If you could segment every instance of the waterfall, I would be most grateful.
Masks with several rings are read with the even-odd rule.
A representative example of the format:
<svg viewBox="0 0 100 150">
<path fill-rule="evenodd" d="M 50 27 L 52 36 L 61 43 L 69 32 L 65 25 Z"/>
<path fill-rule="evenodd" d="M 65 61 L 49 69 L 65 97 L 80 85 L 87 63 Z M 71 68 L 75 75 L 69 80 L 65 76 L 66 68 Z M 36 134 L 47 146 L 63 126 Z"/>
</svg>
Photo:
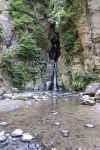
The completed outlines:
<svg viewBox="0 0 100 150">
<path fill-rule="evenodd" d="M 52 90 L 56 91 L 57 90 L 58 90 L 57 77 L 57 62 L 58 58 L 57 53 L 57 46 L 55 42 L 53 44 L 53 53 L 54 67 L 53 75 L 52 84 Z"/>
<path fill-rule="evenodd" d="M 54 66 L 53 79 L 53 87 L 52 87 L 54 91 L 58 90 L 57 81 L 57 71 L 56 67 L 57 69 L 56 63 L 55 61 Z"/>
</svg>

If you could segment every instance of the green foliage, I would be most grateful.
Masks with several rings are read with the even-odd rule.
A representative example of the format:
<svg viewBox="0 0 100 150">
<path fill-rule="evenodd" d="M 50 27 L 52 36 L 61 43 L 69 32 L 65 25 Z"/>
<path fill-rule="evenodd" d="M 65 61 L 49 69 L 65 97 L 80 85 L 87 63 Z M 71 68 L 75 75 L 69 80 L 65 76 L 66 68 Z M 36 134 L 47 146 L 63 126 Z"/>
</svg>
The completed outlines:
<svg viewBox="0 0 100 150">
<path fill-rule="evenodd" d="M 33 29 L 33 37 L 37 42 L 38 47 L 45 48 L 46 48 L 47 44 L 47 40 L 48 42 L 47 37 L 43 30 L 41 26 L 34 26 Z"/>
<path fill-rule="evenodd" d="M 26 30 L 29 24 L 33 21 L 32 17 L 28 16 L 30 15 L 24 14 L 22 15 L 18 12 L 14 11 L 12 12 L 13 20 L 13 30 L 15 30 L 18 34 L 22 34 L 24 30 L 25 31 Z"/>
<path fill-rule="evenodd" d="M 3 38 L 4 34 L 3 33 L 3 28 L 1 23 L 0 26 L 0 42 Z"/>
<path fill-rule="evenodd" d="M 41 57 L 41 52 L 39 48 L 37 47 L 36 42 L 32 37 L 32 35 L 27 33 L 25 33 L 19 41 L 20 42 L 14 54 L 11 50 L 7 50 L 3 53 L 2 60 L 2 66 L 3 71 L 6 71 L 10 73 L 12 77 L 12 81 L 13 85 L 17 86 L 19 87 L 27 82 L 31 79 L 34 81 L 38 78 L 40 77 L 40 73 L 43 68 L 45 64 Z M 14 59 L 15 55 L 18 59 L 19 57 L 21 61 L 19 61 L 16 63 L 15 64 Z M 31 65 L 30 63 L 31 61 Z"/>
<path fill-rule="evenodd" d="M 65 49 L 66 50 L 68 51 L 69 50 L 73 48 L 75 40 L 76 39 L 75 36 L 73 29 L 71 29 L 71 28 L 67 30 L 63 36 L 63 40 L 62 45 Z"/>
<path fill-rule="evenodd" d="M 45 15 L 46 12 L 45 11 L 46 7 L 45 9 L 45 6 L 42 4 L 41 3 L 38 9 L 41 14 Z"/>
<path fill-rule="evenodd" d="M 80 16 L 81 12 L 80 4 L 79 0 L 72 1 L 70 5 L 68 4 L 70 3 L 64 0 L 63 1 L 61 0 L 51 0 L 49 7 L 51 11 L 51 13 L 49 15 L 49 20 L 51 23 L 58 22 L 60 24 L 67 24 L 65 23 L 69 21 L 70 18 L 72 21 L 78 20 Z"/>
<path fill-rule="evenodd" d="M 81 72 L 76 72 L 74 76 L 74 81 L 72 82 L 72 86 L 74 90 L 79 91 L 84 90 L 88 84 L 90 84 L 94 82 L 96 82 L 100 79 L 98 79 L 98 75 L 90 72 L 80 71 Z"/>
<path fill-rule="evenodd" d="M 20 39 L 19 38 L 19 43 L 16 49 L 15 55 L 19 58 L 21 58 L 21 60 L 25 60 L 25 61 L 29 59 L 31 60 L 35 59 L 36 61 L 37 56 L 39 59 L 40 55 L 40 49 L 37 47 L 36 42 L 33 38 L 33 36 L 32 35 L 28 33 L 24 33 Z"/>
<path fill-rule="evenodd" d="M 11 50 L 7 50 L 3 53 L 2 60 L 2 66 L 1 66 L 4 71 L 9 71 L 10 73 L 11 70 L 12 64 L 14 60 L 13 54 L 12 54 Z"/>
<path fill-rule="evenodd" d="M 9 10 L 11 11 L 24 12 L 28 11 L 29 10 L 29 6 L 25 4 L 23 0 L 9 0 Z"/>
<path fill-rule="evenodd" d="M 11 69 L 12 75 L 12 81 L 13 85 L 19 86 L 23 84 L 24 78 L 24 73 L 25 69 L 24 71 L 24 66 L 23 62 L 18 62 L 18 63 L 12 66 L 12 71 Z"/>
</svg>

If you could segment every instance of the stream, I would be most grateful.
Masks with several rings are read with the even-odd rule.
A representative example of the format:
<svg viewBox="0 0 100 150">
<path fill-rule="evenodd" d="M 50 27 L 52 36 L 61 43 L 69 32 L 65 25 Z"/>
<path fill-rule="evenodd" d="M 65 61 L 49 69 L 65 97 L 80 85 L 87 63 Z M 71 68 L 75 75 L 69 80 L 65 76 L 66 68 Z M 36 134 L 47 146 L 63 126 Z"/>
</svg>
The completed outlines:
<svg viewBox="0 0 100 150">
<path fill-rule="evenodd" d="M 20 148 L 23 147 L 27 143 L 23 142 L 17 142 L 17 146 L 16 147 L 16 143 L 11 145 L 7 147 L 1 148 L 0 150 L 53 150 L 96 150 L 100 149 L 100 114 L 99 114 L 92 110 L 90 106 L 80 104 L 80 97 L 77 95 L 73 95 L 69 97 L 67 96 L 60 96 L 64 94 L 60 92 L 58 97 L 56 92 L 52 93 L 51 92 L 52 97 L 48 97 L 44 100 L 38 101 L 32 101 L 31 105 L 26 106 L 26 105 L 20 108 L 7 112 L 0 112 L 0 122 L 6 121 L 8 124 L 6 127 L 0 126 L 0 132 L 5 131 L 6 133 L 10 133 L 17 129 L 21 129 L 22 130 L 26 133 L 30 133 L 34 137 L 33 141 L 37 141 L 41 142 L 44 146 L 44 148 L 31 149 L 27 148 Z M 62 133 L 63 129 L 68 131 L 68 135 L 67 136 Z M 93 128 L 86 127 L 84 126 L 88 124 L 94 125 L 93 126 Z"/>
</svg>

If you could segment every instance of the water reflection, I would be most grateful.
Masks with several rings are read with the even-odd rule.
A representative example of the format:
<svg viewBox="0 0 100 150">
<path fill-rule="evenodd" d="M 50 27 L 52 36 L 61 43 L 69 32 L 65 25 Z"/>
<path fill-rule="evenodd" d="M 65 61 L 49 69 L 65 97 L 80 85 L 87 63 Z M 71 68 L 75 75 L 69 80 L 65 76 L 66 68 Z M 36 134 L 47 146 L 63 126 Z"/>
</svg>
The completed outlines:
<svg viewBox="0 0 100 150">
<path fill-rule="evenodd" d="M 58 97 L 57 98 L 56 91 L 52 98 L 52 102 L 53 100 L 52 105 L 52 109 L 51 113 L 54 115 L 57 115 L 58 113 L 56 110 L 57 105 L 57 101 Z"/>
</svg>

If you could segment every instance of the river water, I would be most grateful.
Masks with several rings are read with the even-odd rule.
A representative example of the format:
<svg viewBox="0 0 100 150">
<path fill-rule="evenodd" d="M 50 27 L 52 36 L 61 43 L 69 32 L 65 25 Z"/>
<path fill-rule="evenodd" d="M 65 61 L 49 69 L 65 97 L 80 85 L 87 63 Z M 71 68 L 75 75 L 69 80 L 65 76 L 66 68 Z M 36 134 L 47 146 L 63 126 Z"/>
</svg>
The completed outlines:
<svg viewBox="0 0 100 150">
<path fill-rule="evenodd" d="M 69 98 L 63 97 L 55 97 L 51 98 L 48 98 L 39 102 L 33 101 L 31 105 L 25 106 L 21 108 L 12 111 L 6 112 L 0 112 L 0 122 L 5 121 L 9 124 L 8 125 L 4 127 L 0 126 L 0 132 L 4 130 L 6 132 L 11 132 L 17 129 L 21 129 L 25 132 L 27 133 L 27 132 L 34 136 L 34 138 L 37 138 L 49 148 L 49 149 L 54 150 L 77 150 L 75 149 L 80 148 L 83 150 L 96 150 L 100 149 L 100 114 L 97 113 L 92 110 L 90 106 L 80 104 L 80 97 L 67 97 Z M 64 137 L 61 132 L 63 130 L 67 130 L 70 132 L 68 137 Z M 95 127 L 93 128 L 86 128 L 85 125 L 87 124 L 91 124 Z M 97 147 L 94 146 L 97 145 Z M 47 150 L 47 148 L 44 149 Z"/>
</svg>

